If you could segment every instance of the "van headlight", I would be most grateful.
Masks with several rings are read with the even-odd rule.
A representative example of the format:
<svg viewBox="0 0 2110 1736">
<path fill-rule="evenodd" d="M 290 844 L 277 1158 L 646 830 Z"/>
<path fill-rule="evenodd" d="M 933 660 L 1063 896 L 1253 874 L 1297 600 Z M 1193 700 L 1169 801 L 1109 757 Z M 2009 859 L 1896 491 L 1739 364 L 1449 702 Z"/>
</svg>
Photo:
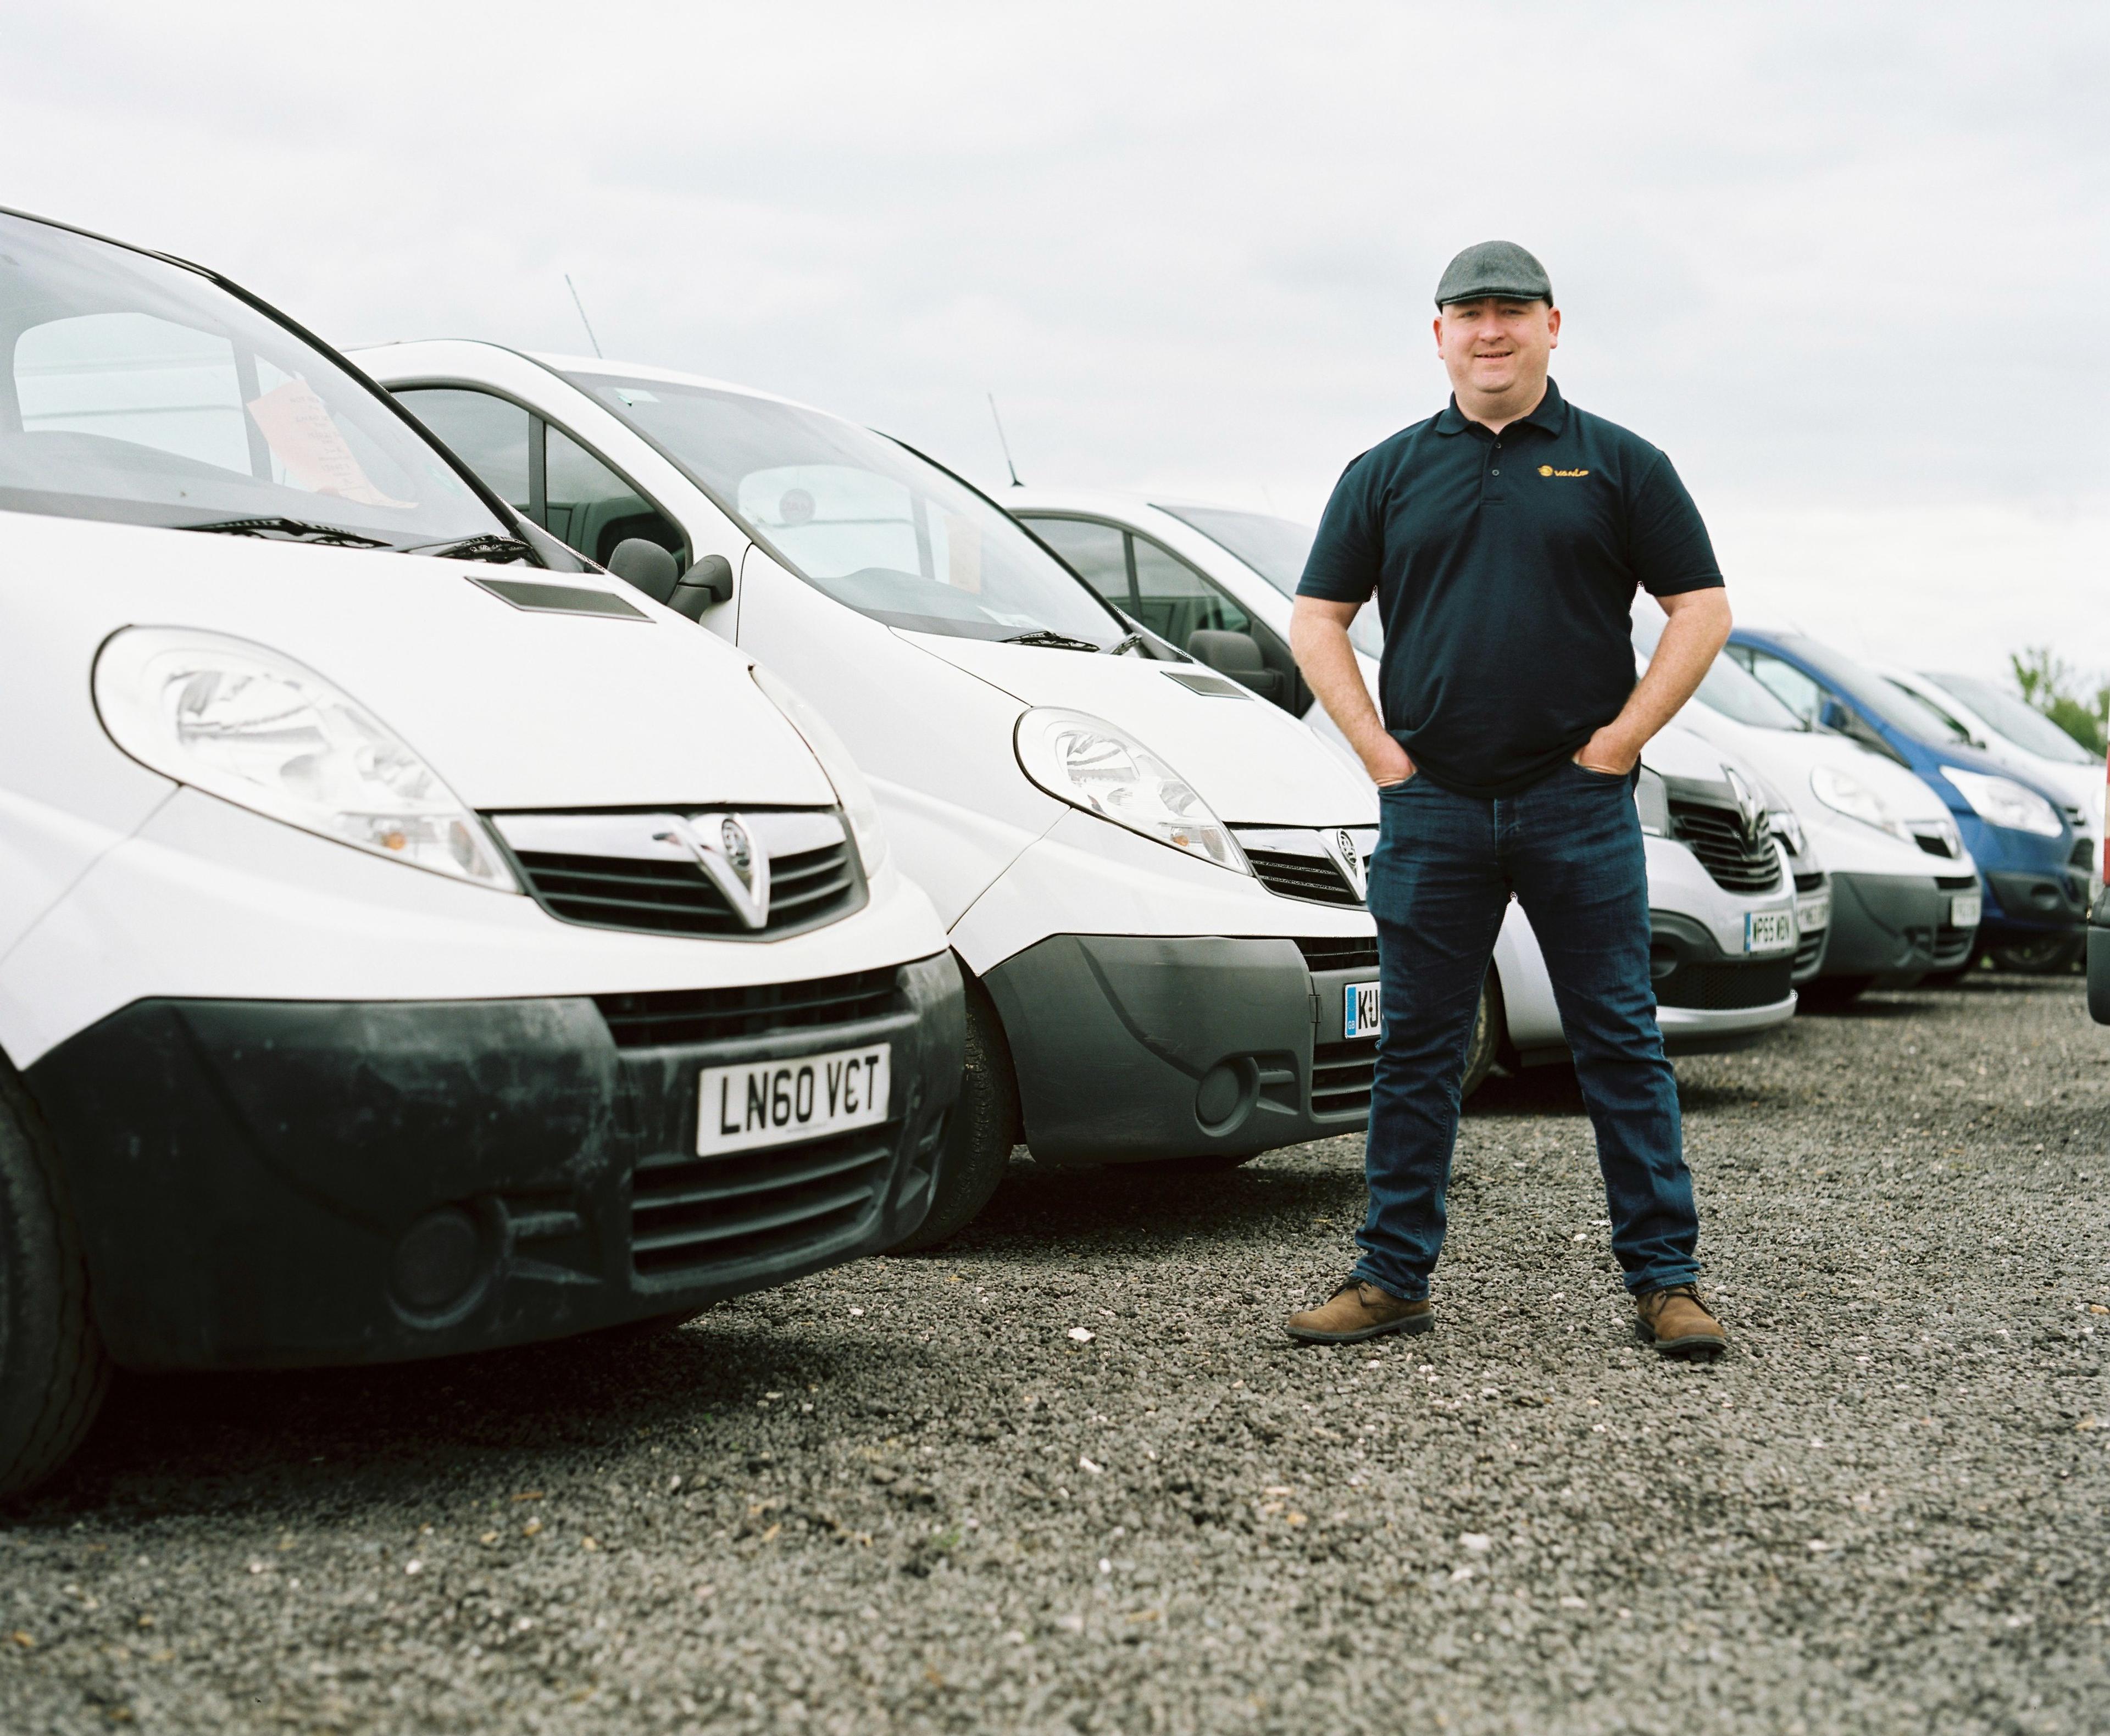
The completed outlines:
<svg viewBox="0 0 2110 1736">
<path fill-rule="evenodd" d="M 1234 838 L 1190 785 L 1153 753 L 1129 734 L 1093 716 L 1062 709 L 1036 708 L 1023 714 L 1016 730 L 1018 762 L 1033 782 L 1055 797 L 1179 850 L 1241 874 L 1252 870 Z"/>
<path fill-rule="evenodd" d="M 480 821 L 399 735 L 329 681 L 293 659 L 260 644 L 202 630 L 133 626 L 114 634 L 101 648 L 91 676 L 94 703 L 104 728 L 123 752 L 161 775 L 265 816 L 398 861 L 498 890 L 519 890 Z"/>
<path fill-rule="evenodd" d="M 1812 791 L 1819 801 L 1834 811 L 1912 843 L 1916 842 L 1909 826 L 1895 815 L 1877 793 L 1851 775 L 1830 766 L 1820 766 L 1812 770 L 1809 780 Z"/>
<path fill-rule="evenodd" d="M 1634 799 L 1644 833 L 1666 838 L 1673 835 L 1667 783 L 1660 775 L 1643 766 L 1636 781 Z"/>
<path fill-rule="evenodd" d="M 2013 780 L 1944 766 L 1942 774 L 1959 792 L 1972 808 L 1989 824 L 2041 836 L 2058 838 L 2063 830 L 2058 814 L 2047 800 Z"/>
<path fill-rule="evenodd" d="M 805 741 L 835 790 L 847 819 L 867 879 L 876 875 L 886 857 L 887 845 L 875 798 L 867 779 L 832 726 L 788 684 L 757 664 L 751 667 L 754 678 L 764 695 Z"/>
</svg>

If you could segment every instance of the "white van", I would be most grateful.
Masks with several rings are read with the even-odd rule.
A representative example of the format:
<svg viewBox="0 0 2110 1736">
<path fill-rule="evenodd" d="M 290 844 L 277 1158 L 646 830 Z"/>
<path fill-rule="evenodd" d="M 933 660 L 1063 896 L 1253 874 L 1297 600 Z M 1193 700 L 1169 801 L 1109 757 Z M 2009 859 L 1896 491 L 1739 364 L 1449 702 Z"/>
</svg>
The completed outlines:
<svg viewBox="0 0 2110 1736">
<path fill-rule="evenodd" d="M 1842 733 L 1809 726 L 1731 657 L 1718 657 L 1678 721 L 1752 766 L 1793 815 L 1793 830 L 1781 826 L 1795 852 L 1822 862 L 1829 884 L 1830 918 L 1820 964 L 1803 993 L 1811 1006 L 1845 1004 L 1871 987 L 1909 987 L 1931 976 L 1959 971 L 1972 954 L 1981 910 L 1977 870 L 1940 796 L 1912 771 Z M 1645 662 L 1659 635 L 1660 622 L 1637 610 L 1635 638 L 1637 658 Z"/>
<path fill-rule="evenodd" d="M 1825 921 L 1820 880 L 1796 895 L 1794 874 L 1751 818 L 1754 781 L 1696 739 L 1673 726 L 1648 745 L 1638 798 L 1645 822 L 1659 1025 L 1669 1050 L 1687 1053 L 1741 1047 L 1789 1019 L 1796 1006 L 1792 984 L 1813 970 Z M 1298 674 L 1288 644 L 1293 599 L 1314 534 L 1311 527 L 1273 515 L 1189 503 L 1157 504 L 1129 494 L 1019 487 L 1003 491 L 1001 503 L 1057 550 L 1094 588 L 1145 625 L 1311 726 L 1361 775 L 1360 763 Z M 1464 1078 L 1469 1094 L 1496 1065 L 1564 1061 L 1569 1056 L 1540 950 L 1521 907 L 1512 904 L 1500 934 Z M 1356 615 L 1349 635 L 1374 696 L 1383 635 L 1374 603 Z"/>
<path fill-rule="evenodd" d="M 358 359 L 523 512 L 794 678 L 845 737 L 872 781 L 903 868 L 930 892 L 968 974 L 968 1072 L 932 1218 L 912 1245 L 924 1245 L 963 1224 L 986 1200 L 1020 1132 L 1037 1160 L 1061 1165 L 1162 1160 L 1227 1168 L 1273 1147 L 1365 1126 L 1374 1060 L 1375 930 L 1362 905 L 1363 863 L 1376 839 L 1375 793 L 1283 712 L 1136 630 L 978 491 L 892 439 L 787 400 L 668 371 L 590 359 L 527 356 L 483 343 L 439 341 L 364 350 Z"/>
<path fill-rule="evenodd" d="M 178 1370 L 371 1362 L 433 1356 L 672 1315 L 896 1243 L 924 1217 L 964 1043 L 960 979 L 927 898 L 890 862 L 867 786 L 825 726 L 776 679 L 513 518 L 384 395 L 272 310 L 206 271 L 43 221 L 0 212 L 0 1494 L 56 1466 L 88 1426 L 110 1365 Z"/>
</svg>

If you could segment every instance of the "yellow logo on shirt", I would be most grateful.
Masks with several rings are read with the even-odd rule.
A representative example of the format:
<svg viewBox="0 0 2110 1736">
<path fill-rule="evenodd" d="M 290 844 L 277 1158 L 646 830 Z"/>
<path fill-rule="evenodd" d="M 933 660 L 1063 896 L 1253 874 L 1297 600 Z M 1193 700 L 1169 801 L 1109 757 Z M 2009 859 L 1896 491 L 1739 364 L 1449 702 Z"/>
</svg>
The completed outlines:
<svg viewBox="0 0 2110 1736">
<path fill-rule="evenodd" d="M 1587 469 L 1557 469 L 1551 465 L 1542 464 L 1538 468 L 1538 473 L 1542 477 L 1580 477 L 1587 476 L 1591 472 Z"/>
</svg>

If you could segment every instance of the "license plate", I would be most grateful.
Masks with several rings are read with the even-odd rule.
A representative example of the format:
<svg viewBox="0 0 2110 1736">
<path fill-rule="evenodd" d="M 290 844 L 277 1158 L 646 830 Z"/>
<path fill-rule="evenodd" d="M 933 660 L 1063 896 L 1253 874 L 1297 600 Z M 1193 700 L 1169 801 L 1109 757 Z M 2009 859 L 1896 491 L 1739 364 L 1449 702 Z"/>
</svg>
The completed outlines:
<svg viewBox="0 0 2110 1736">
<path fill-rule="evenodd" d="M 760 1061 L 704 1069 L 700 1074 L 697 1152 L 706 1156 L 809 1140 L 884 1122 L 889 1110 L 890 1045 L 882 1043 L 785 1060 Z"/>
<path fill-rule="evenodd" d="M 1980 923 L 1981 915 L 1981 895 L 1976 892 L 1953 895 L 1949 901 L 1949 925 L 1957 928 L 1974 928 Z"/>
<path fill-rule="evenodd" d="M 1792 948 L 1795 943 L 1795 918 L 1791 910 L 1746 913 L 1746 952 L 1753 954 Z"/>
<path fill-rule="evenodd" d="M 1344 985 L 1343 1038 L 1351 1039 L 1378 1035 L 1381 1021 L 1380 984 L 1378 981 Z"/>
<path fill-rule="evenodd" d="M 1818 893 L 1798 900 L 1796 906 L 1796 923 L 1799 932 L 1806 934 L 1822 930 L 1828 925 L 1830 900 L 1828 893 Z"/>
</svg>

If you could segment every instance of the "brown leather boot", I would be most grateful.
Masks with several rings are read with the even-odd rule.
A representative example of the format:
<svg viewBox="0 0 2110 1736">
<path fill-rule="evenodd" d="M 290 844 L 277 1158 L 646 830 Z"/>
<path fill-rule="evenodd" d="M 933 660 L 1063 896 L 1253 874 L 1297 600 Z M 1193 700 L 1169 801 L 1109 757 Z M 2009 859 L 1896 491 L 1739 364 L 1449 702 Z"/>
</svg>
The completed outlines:
<svg viewBox="0 0 2110 1736">
<path fill-rule="evenodd" d="M 1395 1297 L 1375 1286 L 1352 1278 L 1339 1285 L 1324 1305 L 1292 1314 L 1285 1325 L 1288 1336 L 1302 1342 L 1324 1344 L 1353 1343 L 1395 1331 L 1417 1335 L 1433 1329 L 1433 1305 L 1426 1300 L 1410 1301 Z"/>
<path fill-rule="evenodd" d="M 1637 1325 L 1643 1336 L 1653 1341 L 1659 1353 L 1667 1356 L 1714 1357 L 1727 1348 L 1725 1328 L 1700 1305 L 1695 1285 L 1682 1284 L 1652 1291 L 1637 1296 Z"/>
</svg>

